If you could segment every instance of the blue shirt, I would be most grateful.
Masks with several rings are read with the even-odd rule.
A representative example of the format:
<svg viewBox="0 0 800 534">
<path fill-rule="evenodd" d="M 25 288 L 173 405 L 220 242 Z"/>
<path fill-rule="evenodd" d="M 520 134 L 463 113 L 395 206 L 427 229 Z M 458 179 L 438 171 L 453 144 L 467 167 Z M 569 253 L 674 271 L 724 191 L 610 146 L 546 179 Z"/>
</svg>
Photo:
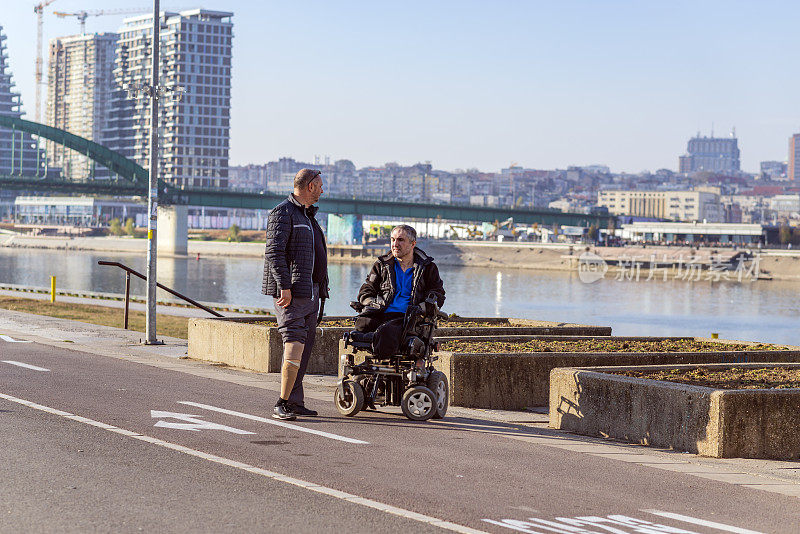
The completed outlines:
<svg viewBox="0 0 800 534">
<path fill-rule="evenodd" d="M 385 310 L 386 313 L 395 312 L 405 313 L 410 303 L 413 281 L 413 264 L 407 271 L 403 271 L 399 261 L 395 260 L 394 265 L 396 280 L 396 293 L 391 303 Z"/>
</svg>

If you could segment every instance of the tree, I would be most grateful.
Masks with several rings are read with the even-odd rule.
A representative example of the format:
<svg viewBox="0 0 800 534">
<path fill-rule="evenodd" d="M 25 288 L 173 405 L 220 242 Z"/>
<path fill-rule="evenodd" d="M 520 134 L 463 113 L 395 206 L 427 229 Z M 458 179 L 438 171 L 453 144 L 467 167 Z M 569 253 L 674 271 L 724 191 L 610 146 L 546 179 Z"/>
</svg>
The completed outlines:
<svg viewBox="0 0 800 534">
<path fill-rule="evenodd" d="M 792 236 L 792 232 L 790 228 L 786 225 L 781 225 L 779 231 L 779 238 L 781 245 L 785 245 L 791 242 Z"/>
<path fill-rule="evenodd" d="M 228 230 L 228 241 L 232 241 L 239 242 L 241 239 L 240 233 L 240 229 L 237 224 L 232 224 Z"/>
<path fill-rule="evenodd" d="M 588 229 L 587 236 L 590 241 L 591 242 L 595 242 L 597 239 L 598 232 L 598 228 L 596 225 L 592 224 Z"/>
<path fill-rule="evenodd" d="M 791 242 L 794 245 L 800 245 L 800 226 L 795 226 L 792 231 Z"/>
<path fill-rule="evenodd" d="M 125 233 L 118 218 L 113 218 L 109 223 L 109 231 L 112 235 L 117 236 L 121 236 Z"/>
<path fill-rule="evenodd" d="M 132 237 L 135 237 L 135 226 L 134 222 L 132 218 L 128 218 L 125 223 L 124 230 L 125 234 L 126 234 Z"/>
</svg>

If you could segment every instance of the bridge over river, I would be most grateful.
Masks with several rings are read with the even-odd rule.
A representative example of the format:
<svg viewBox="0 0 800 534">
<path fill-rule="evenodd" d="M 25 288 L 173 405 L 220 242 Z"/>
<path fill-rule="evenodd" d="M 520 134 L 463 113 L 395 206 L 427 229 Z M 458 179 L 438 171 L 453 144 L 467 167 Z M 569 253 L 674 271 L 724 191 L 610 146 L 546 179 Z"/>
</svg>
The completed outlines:
<svg viewBox="0 0 800 534">
<path fill-rule="evenodd" d="M 35 171 L 35 175 L 25 175 L 22 169 L 4 174 L 0 171 L 0 188 L 21 190 L 36 194 L 54 192 L 90 195 L 148 196 L 148 170 L 102 145 L 60 129 L 10 116 L 0 116 L 0 128 L 12 130 L 12 137 L 24 132 L 83 154 L 98 165 L 109 170 L 112 176 L 80 181 L 70 180 L 53 173 Z M 330 213 L 363 215 L 380 217 L 475 222 L 492 222 L 513 217 L 515 222 L 522 224 L 584 226 L 595 225 L 602 228 L 607 227 L 611 216 L 565 212 L 551 209 L 512 209 L 452 204 L 441 204 L 327 197 L 320 199 L 319 206 L 322 211 Z M 187 206 L 197 206 L 268 210 L 284 199 L 286 195 L 273 193 L 251 193 L 219 189 L 177 188 L 159 179 L 159 229 L 162 237 L 159 241 L 159 248 L 168 252 L 181 253 L 186 251 Z M 12 161 L 16 145 L 12 142 Z"/>
</svg>

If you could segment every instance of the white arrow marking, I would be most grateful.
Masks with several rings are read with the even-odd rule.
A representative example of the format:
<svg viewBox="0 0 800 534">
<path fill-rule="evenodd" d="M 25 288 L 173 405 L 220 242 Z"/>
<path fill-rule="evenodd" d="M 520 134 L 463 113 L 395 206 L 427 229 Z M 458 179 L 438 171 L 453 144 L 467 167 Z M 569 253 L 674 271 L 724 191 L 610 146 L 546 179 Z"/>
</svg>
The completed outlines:
<svg viewBox="0 0 800 534">
<path fill-rule="evenodd" d="M 32 365 L 16 361 L 4 360 L 3 363 L 5 363 L 25 368 L 38 371 L 45 372 L 49 372 L 50 370 L 46 368 L 39 367 Z"/>
<path fill-rule="evenodd" d="M 179 401 L 178 403 L 190 406 L 236 416 L 252 420 L 266 423 L 287 428 L 349 443 L 360 444 L 369 444 L 368 442 L 356 439 L 325 432 L 318 430 L 310 429 L 297 425 L 275 420 L 221 408 L 209 405 L 186 401 Z"/>
<path fill-rule="evenodd" d="M 239 429 L 220 424 L 202 420 L 200 416 L 188 414 L 151 410 L 151 417 L 156 418 L 171 418 L 188 422 L 182 423 L 160 421 L 156 422 L 155 427 L 160 427 L 193 431 L 208 430 L 221 430 L 237 434 L 253 434 L 255 433 Z"/>
<path fill-rule="evenodd" d="M 642 510 L 642 511 L 656 515 L 689 523 L 716 529 L 737 534 L 764 534 L 760 532 L 733 526 L 711 521 L 696 518 L 679 514 L 655 510 Z"/>
<path fill-rule="evenodd" d="M 16 340 L 9 336 L 5 335 L 0 335 L 0 339 L 2 339 L 7 342 L 14 343 L 30 343 L 33 341 L 25 340 Z"/>
</svg>

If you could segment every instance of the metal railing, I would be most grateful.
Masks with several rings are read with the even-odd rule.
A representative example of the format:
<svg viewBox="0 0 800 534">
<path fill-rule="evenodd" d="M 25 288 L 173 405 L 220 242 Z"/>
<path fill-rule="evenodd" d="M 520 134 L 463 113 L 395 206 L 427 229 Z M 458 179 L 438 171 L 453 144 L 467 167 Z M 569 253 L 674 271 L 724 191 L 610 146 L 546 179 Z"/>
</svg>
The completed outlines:
<svg viewBox="0 0 800 534">
<path fill-rule="evenodd" d="M 101 261 L 97 263 L 101 265 L 117 267 L 125 271 L 125 294 L 124 317 L 124 328 L 128 330 L 129 316 L 130 288 L 130 280 L 131 274 L 143 280 L 147 280 L 146 276 L 118 262 Z M 159 283 L 156 286 L 202 310 L 207 312 L 217 317 L 224 317 L 223 315 L 214 310 Z"/>
</svg>

